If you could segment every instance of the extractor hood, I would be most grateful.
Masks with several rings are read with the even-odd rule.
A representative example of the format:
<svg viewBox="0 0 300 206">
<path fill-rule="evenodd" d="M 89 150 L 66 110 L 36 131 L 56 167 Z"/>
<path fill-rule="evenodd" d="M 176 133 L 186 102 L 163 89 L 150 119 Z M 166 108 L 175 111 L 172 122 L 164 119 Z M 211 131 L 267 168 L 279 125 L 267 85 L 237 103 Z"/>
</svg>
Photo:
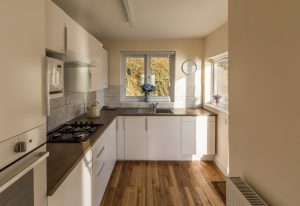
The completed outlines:
<svg viewBox="0 0 300 206">
<path fill-rule="evenodd" d="M 91 59 L 88 58 L 81 55 L 77 54 L 73 52 L 67 51 L 63 57 L 63 60 L 66 66 L 69 67 L 74 67 L 72 68 L 81 67 L 93 67 Z"/>
</svg>

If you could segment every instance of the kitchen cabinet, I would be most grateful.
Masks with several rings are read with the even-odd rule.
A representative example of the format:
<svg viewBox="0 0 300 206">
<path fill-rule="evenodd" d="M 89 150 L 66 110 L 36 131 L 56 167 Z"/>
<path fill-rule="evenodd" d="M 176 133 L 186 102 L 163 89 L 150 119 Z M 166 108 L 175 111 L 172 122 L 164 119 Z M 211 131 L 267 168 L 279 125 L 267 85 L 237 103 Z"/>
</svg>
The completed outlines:
<svg viewBox="0 0 300 206">
<path fill-rule="evenodd" d="M 89 150 L 64 181 L 56 191 L 53 195 L 48 197 L 48 206 L 56 206 L 60 205 L 69 206 L 91 206 L 92 198 L 92 154 L 91 150 Z"/>
<path fill-rule="evenodd" d="M 200 159 L 206 156 L 208 157 L 215 154 L 215 117 L 211 116 L 199 116 L 195 117 L 191 116 L 124 116 L 118 117 L 117 136 L 117 158 L 121 160 L 191 160 Z"/>
<path fill-rule="evenodd" d="M 117 117 L 117 160 L 124 160 L 125 156 L 124 150 L 125 148 L 125 137 L 124 139 L 125 131 L 125 118 L 124 116 L 121 116 Z"/>
<path fill-rule="evenodd" d="M 159 116 L 155 117 L 149 116 L 147 119 L 148 127 L 147 125 L 148 131 L 147 129 L 148 135 L 148 160 L 181 160 L 180 143 L 180 131 L 181 117 L 177 117 L 169 116 L 170 117 L 163 116 Z"/>
<path fill-rule="evenodd" d="M 0 117 L 0 143 L 10 138 L 25 132 L 46 123 L 45 102 L 46 104 L 45 83 L 45 36 L 45 1 L 36 0 L 20 1 L 7 1 L 1 1 L 0 12 L 1 16 L 0 21 L 1 28 L 0 37 L 0 54 L 1 64 L 0 87 L 1 100 Z"/>
<path fill-rule="evenodd" d="M 50 0 L 47 0 L 46 3 L 46 49 L 60 53 L 65 53 L 65 24 L 65 20 L 67 17 L 63 10 L 58 7 L 55 3 Z"/>
<path fill-rule="evenodd" d="M 204 155 L 215 155 L 215 117 L 211 116 L 200 116 L 198 117 L 183 117 L 181 124 L 181 150 L 183 155 L 198 155 L 200 158 Z"/>
<path fill-rule="evenodd" d="M 114 120 L 102 135 L 101 137 L 95 144 L 92 148 L 93 159 L 92 180 L 92 206 L 99 206 L 101 201 L 113 169 L 116 161 L 116 120 Z"/>
<path fill-rule="evenodd" d="M 108 63 L 108 58 L 107 51 L 103 48 L 103 44 L 94 37 L 94 36 L 90 35 L 89 44 L 90 44 L 89 49 L 90 47 L 90 55 L 93 67 L 90 67 L 90 91 L 95 91 L 107 88 L 108 84 L 108 80 L 107 76 L 108 72 L 108 66 L 107 61 Z"/>
<path fill-rule="evenodd" d="M 103 78 L 101 79 L 104 81 L 101 81 L 102 85 L 101 83 L 101 88 L 108 88 L 108 51 L 103 48 L 102 47 L 101 53 L 102 52 L 103 63 L 102 61 L 103 68 L 102 71 L 103 76 L 102 74 Z"/>
<path fill-rule="evenodd" d="M 82 57 L 89 58 L 89 33 L 70 17 L 61 9 L 54 3 L 50 0 L 47 0 L 46 7 L 46 49 L 56 52 L 60 53 L 64 53 L 68 52 L 68 54 L 76 55 Z"/>
<path fill-rule="evenodd" d="M 125 119 L 125 130 L 124 134 L 125 144 L 125 159 L 128 160 L 147 160 L 147 127 L 146 129 L 147 123 L 147 117 L 144 116 L 140 117 L 135 116 L 129 117 L 131 116 L 126 116 Z"/>
<path fill-rule="evenodd" d="M 76 22 L 71 18 L 68 15 L 66 18 L 66 48 L 67 52 L 73 53 L 79 55 L 83 57 L 88 57 L 89 59 L 89 33 Z"/>
<path fill-rule="evenodd" d="M 90 52 L 89 50 L 91 60 L 93 65 L 100 66 L 101 62 L 100 63 L 101 59 L 101 58 L 98 57 L 101 57 L 101 49 L 103 48 L 103 44 L 97 39 L 92 35 L 90 33 L 89 38 L 89 46 Z M 98 60 L 100 59 L 100 61 Z"/>
<path fill-rule="evenodd" d="M 88 152 L 87 152 L 83 158 L 76 166 L 59 187 L 53 195 L 48 197 L 48 206 L 56 206 L 60 205 L 69 206 L 99 206 L 101 201 L 107 185 L 115 164 L 116 160 L 116 120 L 114 120 Z"/>
</svg>

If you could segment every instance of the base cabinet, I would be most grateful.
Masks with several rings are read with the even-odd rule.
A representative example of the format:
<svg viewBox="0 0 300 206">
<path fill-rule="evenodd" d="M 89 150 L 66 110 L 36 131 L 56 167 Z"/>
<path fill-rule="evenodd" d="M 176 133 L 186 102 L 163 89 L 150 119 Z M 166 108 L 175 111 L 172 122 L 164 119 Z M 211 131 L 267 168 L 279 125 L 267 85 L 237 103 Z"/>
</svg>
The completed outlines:
<svg viewBox="0 0 300 206">
<path fill-rule="evenodd" d="M 181 150 L 183 155 L 194 155 L 200 157 L 207 155 L 215 155 L 215 116 L 200 116 L 198 117 L 183 117 L 181 124 Z"/>
<path fill-rule="evenodd" d="M 147 117 L 148 131 L 147 130 L 148 138 L 148 160 L 181 160 L 180 143 L 180 129 L 181 117 L 165 117 L 161 116 L 159 117 Z"/>
<path fill-rule="evenodd" d="M 118 117 L 117 142 L 117 158 L 121 160 L 198 160 L 202 158 L 207 159 L 212 158 L 215 153 L 215 116 L 200 116 L 196 117 L 190 116 L 128 116 Z"/>
<path fill-rule="evenodd" d="M 125 146 L 124 148 L 125 142 L 125 136 L 124 138 L 125 132 L 125 117 L 123 116 L 118 116 L 117 119 L 117 123 L 116 121 L 117 127 L 117 160 L 124 160 L 125 152 Z"/>
<path fill-rule="evenodd" d="M 125 150 L 124 152 L 125 156 L 125 160 L 146 160 L 147 158 L 147 121 L 146 123 L 147 119 L 146 117 L 125 117 L 125 125 L 124 140 L 125 138 L 124 146 Z"/>
<path fill-rule="evenodd" d="M 66 206 L 99 206 L 101 202 L 104 193 L 110 177 L 116 161 L 116 120 L 114 120 L 109 126 L 99 139 L 86 154 L 84 157 L 73 170 L 64 181 L 53 195 L 48 197 L 48 206 L 57 206 L 61 205 Z"/>
<path fill-rule="evenodd" d="M 103 196 L 110 177 L 116 161 L 116 119 L 111 124 L 106 130 L 101 137 L 97 142 L 92 148 L 92 161 L 93 163 L 91 179 L 92 181 L 92 206 L 99 206 Z"/>
<path fill-rule="evenodd" d="M 88 151 L 84 157 L 73 170 L 64 181 L 56 191 L 53 195 L 48 197 L 48 206 L 56 206 L 60 205 L 69 206 L 91 206 L 92 188 L 92 178 L 91 174 L 92 170 L 92 152 Z"/>
</svg>

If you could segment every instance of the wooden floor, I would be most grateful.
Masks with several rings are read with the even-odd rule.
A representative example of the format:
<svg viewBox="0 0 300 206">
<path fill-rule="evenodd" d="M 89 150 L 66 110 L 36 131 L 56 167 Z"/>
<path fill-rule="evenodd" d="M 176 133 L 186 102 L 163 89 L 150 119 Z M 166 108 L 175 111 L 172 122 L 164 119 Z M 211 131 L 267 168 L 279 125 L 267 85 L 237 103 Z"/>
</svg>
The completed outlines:
<svg viewBox="0 0 300 206">
<path fill-rule="evenodd" d="M 167 206 L 171 205 L 182 206 L 204 205 L 205 206 L 220 206 L 224 205 L 221 199 L 217 194 L 211 182 L 212 181 L 220 181 L 224 180 L 224 177 L 213 162 L 203 162 L 198 161 L 190 162 L 163 162 L 151 161 L 147 162 L 143 161 L 126 161 L 122 162 L 117 162 L 100 206 Z"/>
</svg>

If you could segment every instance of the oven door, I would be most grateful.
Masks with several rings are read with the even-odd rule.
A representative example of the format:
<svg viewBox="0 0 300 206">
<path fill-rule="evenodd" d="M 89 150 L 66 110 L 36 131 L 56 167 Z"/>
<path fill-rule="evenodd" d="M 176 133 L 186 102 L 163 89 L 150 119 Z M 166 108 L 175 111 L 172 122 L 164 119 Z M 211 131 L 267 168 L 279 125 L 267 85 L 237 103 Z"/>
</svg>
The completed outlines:
<svg viewBox="0 0 300 206">
<path fill-rule="evenodd" d="M 44 145 L 29 154 L 11 165 L 0 172 L 0 206 L 47 206 L 47 188 L 46 165 L 46 158 L 50 155 L 46 150 L 46 146 Z"/>
</svg>

